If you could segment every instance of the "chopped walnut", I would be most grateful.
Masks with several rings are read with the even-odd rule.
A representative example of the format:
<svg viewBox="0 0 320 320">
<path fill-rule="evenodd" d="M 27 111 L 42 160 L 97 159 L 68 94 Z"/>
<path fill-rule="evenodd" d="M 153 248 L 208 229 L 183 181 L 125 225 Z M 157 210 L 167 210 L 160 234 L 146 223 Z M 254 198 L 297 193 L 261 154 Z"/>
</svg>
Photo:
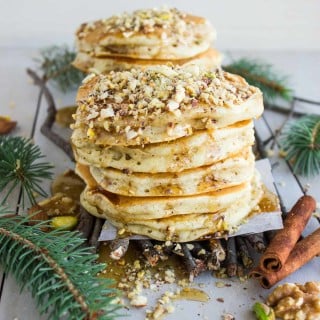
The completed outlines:
<svg viewBox="0 0 320 320">
<path fill-rule="evenodd" d="M 300 284 L 286 283 L 277 287 L 267 298 L 267 303 L 274 309 L 276 317 L 280 319 L 303 319 L 307 320 L 320 319 L 320 282 L 308 282 L 303 285 Z"/>
<path fill-rule="evenodd" d="M 104 39 L 109 36 L 120 35 L 126 39 L 133 37 L 137 34 L 148 34 L 153 33 L 157 35 L 161 41 L 172 46 L 185 45 L 186 42 L 195 46 L 200 45 L 210 36 L 210 39 L 213 38 L 215 33 L 211 25 L 206 19 L 199 17 L 190 20 L 190 16 L 174 8 L 168 8 L 164 7 L 159 9 L 156 8 L 143 10 L 137 10 L 131 13 L 126 12 L 120 15 L 115 15 L 109 18 L 82 24 L 77 32 L 77 36 L 80 41 L 87 38 L 99 31 L 101 35 L 98 40 L 102 45 L 103 50 Z M 89 53 L 97 49 L 97 44 L 95 48 L 84 47 Z M 108 45 L 113 49 L 112 43 Z M 198 26 L 201 27 L 201 33 Z"/>
<path fill-rule="evenodd" d="M 176 118 L 184 116 L 194 107 L 212 110 L 217 107 L 229 108 L 230 105 L 238 105 L 246 101 L 257 89 L 248 85 L 245 81 L 241 81 L 236 77 L 221 70 L 209 73 L 201 69 L 197 75 L 192 74 L 185 68 L 160 65 L 141 70 L 133 69 L 129 71 L 114 71 L 104 75 L 90 75 L 84 80 L 85 86 L 91 88 L 78 103 L 79 107 L 75 115 L 75 127 L 88 122 L 91 130 L 88 130 L 87 135 L 89 139 L 97 138 L 95 128 L 106 128 L 107 131 L 122 134 L 127 126 L 131 125 L 131 130 L 125 133 L 128 140 L 139 138 L 138 130 L 143 129 L 157 118 L 168 112 Z M 191 127 L 169 121 L 167 131 L 168 136 L 183 135 Z M 213 126 L 212 121 L 204 113 L 203 120 L 208 128 Z"/>
</svg>

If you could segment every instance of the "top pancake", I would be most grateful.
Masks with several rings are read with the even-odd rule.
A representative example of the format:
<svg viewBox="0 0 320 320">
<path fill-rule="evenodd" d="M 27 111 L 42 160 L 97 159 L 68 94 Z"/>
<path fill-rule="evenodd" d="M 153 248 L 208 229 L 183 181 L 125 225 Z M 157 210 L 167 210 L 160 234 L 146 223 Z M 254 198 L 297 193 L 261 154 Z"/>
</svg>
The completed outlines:
<svg viewBox="0 0 320 320">
<path fill-rule="evenodd" d="M 120 15 L 116 15 L 109 18 L 82 24 L 76 34 L 76 44 L 78 51 L 90 53 L 98 57 L 104 57 L 112 55 L 123 56 L 131 58 L 148 59 L 180 59 L 189 58 L 207 50 L 210 46 L 216 35 L 215 31 L 207 20 L 203 18 L 183 13 L 173 8 L 169 9 L 156 9 L 138 10 L 131 13 L 125 13 Z"/>
<path fill-rule="evenodd" d="M 171 67 L 162 65 L 148 68 L 144 70 L 138 70 L 111 72 L 105 75 L 89 75 L 79 89 L 77 97 L 78 108 L 75 116 L 74 135 L 77 135 L 77 130 L 86 130 L 88 140 L 97 145 L 142 145 L 174 140 L 181 137 L 191 135 L 193 131 L 205 129 L 212 130 L 230 125 L 237 122 L 254 118 L 260 116 L 263 110 L 262 92 L 257 88 L 249 85 L 242 77 L 219 70 L 211 71 L 203 70 L 194 65 L 186 67 Z"/>
</svg>

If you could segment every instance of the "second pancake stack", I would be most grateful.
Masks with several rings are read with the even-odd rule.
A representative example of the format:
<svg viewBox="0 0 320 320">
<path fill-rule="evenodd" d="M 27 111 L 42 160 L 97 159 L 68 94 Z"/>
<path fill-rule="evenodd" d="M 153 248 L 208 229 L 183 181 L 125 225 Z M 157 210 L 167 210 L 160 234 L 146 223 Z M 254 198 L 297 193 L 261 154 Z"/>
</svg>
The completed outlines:
<svg viewBox="0 0 320 320">
<path fill-rule="evenodd" d="M 138 10 L 132 13 L 125 13 L 89 23 L 82 24 L 76 34 L 77 55 L 73 65 L 84 72 L 105 73 L 118 70 L 129 70 L 134 67 L 142 69 L 150 66 L 162 64 L 181 65 L 197 64 L 209 69 L 220 66 L 221 60 L 221 54 L 211 47 L 216 35 L 215 31 L 209 22 L 204 18 L 180 12 L 176 9 L 154 9 Z"/>
<path fill-rule="evenodd" d="M 255 171 L 254 158 L 251 149 L 254 139 L 252 119 L 260 116 L 263 110 L 262 95 L 258 89 L 247 84 L 241 77 L 218 70 L 214 71 L 203 70 L 197 66 L 181 67 L 156 66 L 141 70 L 111 72 L 105 75 L 91 75 L 86 78 L 78 93 L 77 99 L 78 107 L 73 128 L 72 141 L 77 162 L 77 172 L 88 184 L 81 198 L 82 205 L 93 214 L 107 219 L 118 228 L 137 234 L 145 235 L 157 240 L 190 241 L 221 232 L 231 233 L 242 223 L 261 198 L 262 189 L 259 177 Z"/>
</svg>

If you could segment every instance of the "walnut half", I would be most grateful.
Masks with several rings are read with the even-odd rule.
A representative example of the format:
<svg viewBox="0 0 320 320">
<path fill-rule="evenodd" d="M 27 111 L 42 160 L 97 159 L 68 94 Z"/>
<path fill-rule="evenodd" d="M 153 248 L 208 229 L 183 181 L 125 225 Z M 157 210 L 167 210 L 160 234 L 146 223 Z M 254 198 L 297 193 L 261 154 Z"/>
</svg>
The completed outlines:
<svg viewBox="0 0 320 320">
<path fill-rule="evenodd" d="M 275 313 L 276 317 L 280 319 L 293 320 L 313 320 L 320 319 L 320 299 L 319 295 L 320 291 L 320 282 L 308 282 L 303 285 L 302 284 L 286 283 L 277 287 L 267 298 L 267 304 L 273 308 Z"/>
</svg>

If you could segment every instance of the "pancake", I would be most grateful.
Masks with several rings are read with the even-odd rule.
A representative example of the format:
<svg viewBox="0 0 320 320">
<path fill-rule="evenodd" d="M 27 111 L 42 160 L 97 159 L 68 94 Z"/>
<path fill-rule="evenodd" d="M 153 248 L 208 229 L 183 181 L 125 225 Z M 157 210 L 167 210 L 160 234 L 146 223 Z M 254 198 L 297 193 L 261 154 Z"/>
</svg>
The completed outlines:
<svg viewBox="0 0 320 320">
<path fill-rule="evenodd" d="M 110 17 L 110 18 L 82 24 L 76 33 L 76 46 L 78 51 L 92 54 L 96 57 L 103 57 L 116 55 L 131 58 L 145 59 L 176 60 L 188 58 L 195 56 L 209 48 L 216 35 L 215 31 L 207 20 L 203 18 L 183 13 L 175 9 L 149 9 L 145 10 L 138 10 L 131 13 L 126 13 Z"/>
<path fill-rule="evenodd" d="M 93 203 L 102 210 L 100 217 L 109 218 L 111 217 L 128 221 L 143 219 L 147 220 L 163 218 L 178 215 L 193 214 L 211 212 L 215 212 L 221 209 L 229 206 L 234 202 L 250 196 L 251 192 L 251 185 L 250 180 L 239 185 L 210 192 L 195 195 L 170 197 L 166 196 L 160 197 L 149 197 L 123 196 L 106 191 L 98 184 L 92 176 L 88 167 L 84 166 L 77 166 L 76 171 L 84 180 L 87 186 L 81 197 L 82 201 Z"/>
<path fill-rule="evenodd" d="M 118 213 L 113 212 L 112 206 L 109 206 L 110 198 L 104 193 L 86 189 L 81 196 L 81 203 L 89 212 L 98 217 L 102 217 L 106 218 L 115 226 L 120 229 L 124 228 L 126 232 L 143 235 L 162 241 L 169 240 L 181 242 L 193 241 L 205 236 L 220 232 L 232 233 L 245 219 L 261 199 L 263 193 L 258 173 L 248 187 L 248 191 L 243 193 L 241 197 L 230 199 L 230 193 L 223 190 L 219 198 L 223 201 L 223 205 L 219 202 L 210 210 L 206 212 L 196 212 L 188 213 L 188 209 L 185 213 L 171 214 L 162 214 L 160 218 L 152 218 L 143 210 L 140 217 L 129 212 L 124 213 L 121 209 Z M 190 205 L 195 207 L 195 203 L 193 200 Z M 170 201 L 170 197 L 164 201 Z M 195 199 L 200 199 L 197 195 Z M 130 212 L 130 204 L 128 208 Z M 157 211 L 158 207 L 154 207 Z"/>
<path fill-rule="evenodd" d="M 185 67 L 154 66 L 143 71 L 134 69 L 130 71 L 114 72 L 104 75 L 89 75 L 79 89 L 77 97 L 78 106 L 73 127 L 72 141 L 80 135 L 79 130 L 86 130 L 86 140 L 98 145 L 116 145 L 120 146 L 141 145 L 173 140 L 186 136 L 191 135 L 194 130 L 215 130 L 241 121 L 259 117 L 264 109 L 261 90 L 250 85 L 241 77 L 219 70 L 212 72 L 202 70 L 197 66 L 193 65 Z"/>
<path fill-rule="evenodd" d="M 104 189 L 108 191 L 119 195 L 140 197 L 177 196 L 184 196 L 205 193 L 241 184 L 251 179 L 254 173 L 254 156 L 250 148 L 234 156 L 208 166 L 200 167 L 183 171 L 179 173 L 157 173 L 153 174 L 147 173 L 137 173 L 124 170 L 123 171 L 111 168 L 107 168 L 103 169 L 91 166 L 90 173 L 99 185 Z"/>
<path fill-rule="evenodd" d="M 109 167 L 121 170 L 129 170 L 135 172 L 155 173 L 158 172 L 178 172 L 189 169 L 208 165 L 222 160 L 231 157 L 252 145 L 254 142 L 253 121 L 243 121 L 230 126 L 212 131 L 208 130 L 195 131 L 192 135 L 168 142 L 155 144 L 150 144 L 146 145 L 142 148 L 133 146 L 128 147 L 122 146 L 110 146 L 96 145 L 88 140 L 86 134 L 85 130 L 77 130 L 73 135 L 73 148 L 76 160 L 80 163 L 104 168 Z"/>
<path fill-rule="evenodd" d="M 186 66 L 190 64 L 195 64 L 207 69 L 214 69 L 221 66 L 221 62 L 222 56 L 218 51 L 210 47 L 208 50 L 193 57 L 189 58 L 173 60 L 145 59 L 137 59 L 118 56 L 96 57 L 94 55 L 84 52 L 78 52 L 76 57 L 72 64 L 77 68 L 84 72 L 88 73 L 92 72 L 98 74 L 113 71 L 129 70 L 133 68 L 143 69 L 155 65 L 163 64 L 166 65 L 173 65 Z"/>
</svg>

